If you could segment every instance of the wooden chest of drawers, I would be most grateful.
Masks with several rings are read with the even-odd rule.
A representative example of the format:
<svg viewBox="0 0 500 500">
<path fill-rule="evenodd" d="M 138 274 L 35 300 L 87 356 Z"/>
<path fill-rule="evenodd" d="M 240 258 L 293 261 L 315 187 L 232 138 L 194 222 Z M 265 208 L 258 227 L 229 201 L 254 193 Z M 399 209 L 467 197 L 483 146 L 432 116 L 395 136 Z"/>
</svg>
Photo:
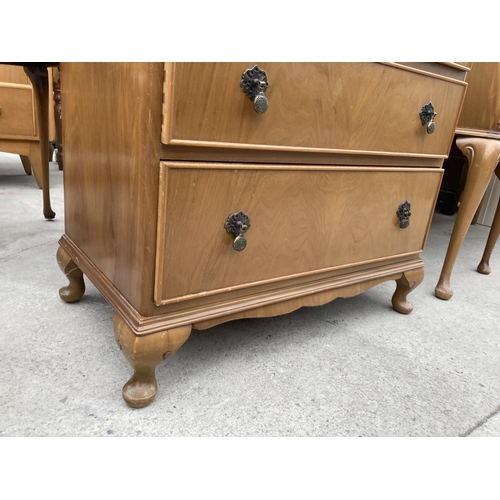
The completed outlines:
<svg viewBox="0 0 500 500">
<path fill-rule="evenodd" d="M 405 314 L 413 309 L 406 296 L 423 280 L 423 263 L 419 256 L 424 247 L 442 176 L 442 164 L 448 153 L 466 90 L 467 65 L 451 63 L 133 63 L 110 64 L 64 63 L 60 69 L 64 108 L 65 176 L 65 232 L 60 241 L 57 261 L 71 283 L 59 293 L 65 301 L 79 300 L 84 292 L 83 271 L 116 310 L 114 329 L 118 344 L 135 370 L 122 392 L 127 403 L 136 407 L 148 405 L 156 394 L 155 366 L 185 343 L 192 328 L 203 329 L 231 319 L 284 314 L 305 305 L 319 305 L 338 297 L 353 296 L 386 280 L 396 280 L 393 308 Z"/>
</svg>

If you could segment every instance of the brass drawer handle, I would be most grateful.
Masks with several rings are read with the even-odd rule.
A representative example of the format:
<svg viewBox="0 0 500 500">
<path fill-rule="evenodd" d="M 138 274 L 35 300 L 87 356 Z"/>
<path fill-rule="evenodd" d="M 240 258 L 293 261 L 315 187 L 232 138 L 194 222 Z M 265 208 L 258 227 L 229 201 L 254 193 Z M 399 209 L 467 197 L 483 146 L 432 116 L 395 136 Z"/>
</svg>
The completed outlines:
<svg viewBox="0 0 500 500">
<path fill-rule="evenodd" d="M 411 215 L 410 207 L 411 209 L 410 203 L 407 201 L 398 206 L 397 215 L 400 218 L 399 227 L 403 229 L 408 227 L 410 222 L 409 218 Z"/>
<path fill-rule="evenodd" d="M 260 114 L 264 113 L 267 111 L 269 103 L 267 98 L 264 94 L 269 86 L 267 74 L 264 70 L 261 70 L 256 64 L 253 67 L 244 71 L 240 82 L 240 86 L 245 94 L 253 101 L 255 111 Z"/>
<path fill-rule="evenodd" d="M 423 106 L 420 112 L 420 118 L 423 126 L 427 125 L 427 133 L 432 134 L 435 129 L 435 124 L 434 119 L 437 114 L 431 101 Z"/>
<path fill-rule="evenodd" d="M 249 216 L 241 210 L 237 212 L 230 215 L 227 219 L 225 224 L 225 228 L 228 233 L 232 235 L 234 239 L 233 243 L 233 247 L 236 251 L 240 251 L 244 250 L 247 244 L 247 241 L 244 234 L 250 227 L 250 221 Z"/>
</svg>

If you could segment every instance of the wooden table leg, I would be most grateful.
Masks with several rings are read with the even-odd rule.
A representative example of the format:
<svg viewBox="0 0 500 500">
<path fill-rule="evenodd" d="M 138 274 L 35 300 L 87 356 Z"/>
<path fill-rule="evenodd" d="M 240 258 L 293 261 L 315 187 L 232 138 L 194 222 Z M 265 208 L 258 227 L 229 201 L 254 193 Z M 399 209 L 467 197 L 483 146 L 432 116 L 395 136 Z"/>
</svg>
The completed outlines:
<svg viewBox="0 0 500 500">
<path fill-rule="evenodd" d="M 49 98 L 48 72 L 47 67 L 37 66 L 25 66 L 24 70 L 33 85 L 38 121 L 41 163 L 43 202 L 43 212 L 46 219 L 53 219 L 55 215 L 51 208 L 50 201 L 49 174 L 49 148 L 49 118 L 48 114 Z M 36 159 L 32 159 L 32 164 L 35 160 Z"/>
<path fill-rule="evenodd" d="M 499 200 L 494 218 L 489 234 L 483 256 L 477 268 L 477 271 L 482 274 L 490 274 L 491 270 L 489 263 L 489 260 L 497 240 L 500 233 L 500 200 Z M 497 177 L 500 179 L 500 165 L 498 165 L 495 172 Z"/>
<path fill-rule="evenodd" d="M 456 141 L 457 146 L 468 159 L 469 169 L 466 182 L 457 216 L 441 273 L 435 292 L 437 297 L 446 300 L 450 299 L 453 295 L 450 283 L 451 274 L 460 248 L 494 171 L 500 160 L 500 140 L 474 137 L 465 137 L 461 136 Z"/>
</svg>

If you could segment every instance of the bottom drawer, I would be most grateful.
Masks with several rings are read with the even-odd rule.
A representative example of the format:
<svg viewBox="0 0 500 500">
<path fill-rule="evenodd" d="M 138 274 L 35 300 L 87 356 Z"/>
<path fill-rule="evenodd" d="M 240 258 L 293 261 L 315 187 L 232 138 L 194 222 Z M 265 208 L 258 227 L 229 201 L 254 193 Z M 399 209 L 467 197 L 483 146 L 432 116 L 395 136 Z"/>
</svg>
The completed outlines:
<svg viewBox="0 0 500 500">
<path fill-rule="evenodd" d="M 394 257 L 420 253 L 424 247 L 442 176 L 442 169 L 404 169 L 386 168 L 184 163 L 162 162 L 160 169 L 160 190 L 155 288 L 155 304 L 160 305 L 271 283 L 277 283 L 300 277 L 314 276 L 326 271 L 360 265 L 374 265 Z M 241 252 L 234 249 L 234 237 L 224 228 L 228 217 L 241 210 L 248 215 L 250 225 L 244 236 L 248 245 Z M 412 207 L 406 228 L 397 213 L 399 208 L 406 200 Z"/>
</svg>

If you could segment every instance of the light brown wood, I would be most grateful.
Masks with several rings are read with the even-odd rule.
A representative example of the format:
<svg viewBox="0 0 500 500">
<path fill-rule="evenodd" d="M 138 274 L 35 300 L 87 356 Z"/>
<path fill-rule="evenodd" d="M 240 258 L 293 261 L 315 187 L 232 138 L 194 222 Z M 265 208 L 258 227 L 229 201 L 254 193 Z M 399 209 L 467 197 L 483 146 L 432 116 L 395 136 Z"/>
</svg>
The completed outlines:
<svg viewBox="0 0 500 500">
<path fill-rule="evenodd" d="M 197 161 L 195 162 L 205 161 L 208 157 L 212 161 L 237 163 L 241 162 L 278 164 L 276 163 L 297 164 L 336 165 L 340 166 L 351 165 L 355 166 L 360 165 L 406 167 L 440 168 L 445 157 L 420 155 L 416 157 L 412 155 L 398 154 L 360 154 L 354 151 L 334 152 L 327 152 L 316 150 L 291 151 L 276 149 L 268 149 L 264 150 L 253 148 L 248 149 L 212 147 L 201 147 L 197 143 L 196 147 L 188 146 L 175 146 L 162 144 L 160 156 L 166 160 Z"/>
<path fill-rule="evenodd" d="M 40 141 L 35 142 L 31 141 L 25 143 L 28 152 L 26 156 L 29 158 L 30 163 L 35 179 L 36 183 L 39 188 L 43 190 L 43 179 L 44 175 L 43 171 L 46 164 L 48 170 L 48 151 L 46 159 L 41 155 L 45 153 L 42 150 Z M 15 148 L 16 152 L 21 153 L 21 149 Z M 22 155 L 20 154 L 22 162 Z M 7 146 L 5 149 L 9 149 Z"/>
<path fill-rule="evenodd" d="M 471 137 L 459 137 L 456 142 L 458 146 L 469 162 L 468 178 L 462 196 L 462 202 L 454 226 L 440 277 L 435 290 L 436 296 L 444 300 L 450 299 L 453 295 L 450 282 L 452 270 L 461 246 L 491 177 L 500 160 L 500 141 Z"/>
<path fill-rule="evenodd" d="M 468 89 L 458 123 L 458 128 L 463 129 L 477 129 L 485 131 L 500 131 L 499 123 L 500 119 L 500 63 L 484 62 L 475 62 L 472 69 L 467 76 Z"/>
<path fill-rule="evenodd" d="M 252 67 L 254 63 L 178 63 L 166 65 L 166 74 L 162 139 L 165 144 L 208 147 L 270 149 L 300 151 L 342 151 L 357 150 L 365 153 L 431 155 L 445 158 L 448 153 L 457 117 L 456 113 L 465 95 L 464 83 L 456 79 L 445 80 L 430 73 L 417 72 L 411 68 L 372 63 L 258 63 L 259 67 L 266 70 L 270 84 L 266 94 L 269 100 L 269 110 L 261 116 L 255 112 L 251 100 L 244 94 L 239 85 L 243 71 Z M 422 106 L 432 100 L 438 114 L 436 130 L 432 135 L 427 134 L 419 116 Z"/>
<path fill-rule="evenodd" d="M 189 325 L 175 329 L 140 337 L 134 334 L 118 315 L 114 316 L 114 330 L 116 341 L 124 355 L 134 369 L 134 374 L 124 386 L 122 391 L 124 399 L 131 407 L 138 408 L 149 405 L 155 397 L 157 390 L 157 382 L 155 374 L 155 368 L 162 361 L 175 354 L 188 338 L 191 332 L 191 326 Z"/>
<path fill-rule="evenodd" d="M 43 124 L 38 127 L 39 133 L 39 140 L 37 146 L 39 149 L 39 154 L 30 157 L 34 172 L 41 171 L 42 181 L 43 207 L 43 214 L 46 219 L 53 219 L 56 214 L 51 208 L 50 197 L 49 174 L 49 132 L 48 127 L 49 119 L 48 106 L 49 108 L 48 71 L 46 67 L 38 66 L 36 67 L 24 67 L 25 71 L 29 78 L 32 84 L 35 97 L 34 102 L 35 102 L 36 114 L 39 124 Z M 33 144 L 29 147 L 33 148 Z"/>
<path fill-rule="evenodd" d="M 449 81 L 460 81 L 465 82 L 466 76 L 470 68 L 465 66 L 454 63 L 438 62 L 431 63 L 427 62 L 397 62 L 387 63 L 384 64 L 393 66 L 399 68 L 417 72 L 432 77 Z"/>
<path fill-rule="evenodd" d="M 28 156 L 24 155 L 20 155 L 21 161 L 24 169 L 27 175 L 32 175 L 32 169 L 30 161 Z"/>
<path fill-rule="evenodd" d="M 95 64 L 61 63 L 61 98 L 64 105 L 63 134 L 65 166 L 72 165 L 64 170 L 65 220 L 65 233 L 120 292 L 140 314 L 155 314 L 152 299 L 154 280 L 159 174 L 163 63 L 135 63 Z"/>
<path fill-rule="evenodd" d="M 430 63 L 419 68 L 403 64 L 269 63 L 269 111 L 259 116 L 239 86 L 242 71 L 252 64 L 229 63 L 61 63 L 61 98 L 64 108 L 65 231 L 59 245 L 116 310 L 115 333 L 135 372 L 122 395 L 131 406 L 147 406 L 156 392 L 154 369 L 173 341 L 178 348 L 186 339 L 192 326 L 202 329 L 237 318 L 284 314 L 305 305 L 319 305 L 339 297 L 351 297 L 387 280 L 397 281 L 392 303 L 397 312 L 408 313 L 412 309 L 406 297 L 423 279 L 423 262 L 419 257 L 425 245 L 442 173 L 441 166 L 452 140 L 465 90 L 463 75 L 467 68 Z M 224 225 L 229 215 L 242 209 L 251 219 L 247 248 L 238 253 Z M 427 134 L 419 119 L 420 108 L 430 100 L 439 108 L 436 133 Z M 407 200 L 412 204 L 409 227 L 401 227 L 397 207 Z"/>
<path fill-rule="evenodd" d="M 35 67 L 24 71 L 22 66 L 0 65 L 0 107 L 2 111 L 0 115 L 0 150 L 5 152 L 19 154 L 25 171 L 29 175 L 33 172 L 37 185 L 42 188 L 43 204 L 43 213 L 46 219 L 52 219 L 56 216 L 51 207 L 50 200 L 49 175 L 49 115 L 48 111 L 49 103 L 49 91 L 48 72 L 47 68 Z"/>
<path fill-rule="evenodd" d="M 304 305 L 315 305 L 316 300 L 310 296 L 324 293 L 332 300 L 337 297 L 344 297 L 345 290 L 350 289 L 355 290 L 359 293 L 384 281 L 399 279 L 403 272 L 423 267 L 422 260 L 415 255 L 405 255 L 374 267 L 374 263 L 354 266 L 349 269 L 340 269 L 315 275 L 313 281 L 308 277 L 298 277 L 290 279 L 286 285 L 278 288 L 272 283 L 256 286 L 250 290 L 234 290 L 222 299 L 218 296 L 199 297 L 192 300 L 156 307 L 154 315 L 141 315 L 119 292 L 116 288 L 67 236 L 63 235 L 59 244 L 69 253 L 75 256 L 78 266 L 95 285 L 122 318 L 137 335 L 146 335 L 167 329 L 175 328 L 187 324 L 199 324 L 204 320 L 218 318 L 216 324 L 238 317 L 239 312 L 245 311 L 250 312 L 244 317 L 251 317 L 254 311 L 258 317 L 259 312 L 269 304 L 278 305 L 277 314 L 285 314 L 288 306 L 278 307 L 284 302 L 290 303 L 296 299 L 305 300 Z"/>
<path fill-rule="evenodd" d="M 413 306 L 407 299 L 408 294 L 416 288 L 422 281 L 424 277 L 424 272 L 423 268 L 418 269 L 405 272 L 400 279 L 396 280 L 397 286 L 396 290 L 392 298 L 392 304 L 395 310 L 403 314 L 408 314 L 413 311 Z"/>
<path fill-rule="evenodd" d="M 455 138 L 457 145 L 467 158 L 469 163 L 469 170 L 461 199 L 460 206 L 439 280 L 435 290 L 436 297 L 447 300 L 454 296 L 450 283 L 452 271 L 460 248 L 483 197 L 488 184 L 499 161 L 500 141 L 500 62 L 478 63 L 474 62 L 467 78 L 468 88 L 459 120 Z M 498 234 L 496 222 L 490 233 L 483 257 L 478 267 L 478 271 L 487 275 L 491 270 L 489 266 L 489 259 L 493 250 Z"/>
<path fill-rule="evenodd" d="M 33 95 L 31 85 L 6 85 L 0 83 L 0 105 L 2 109 L 0 117 L 0 138 L 6 139 L 14 137 L 21 137 L 33 140 L 36 134 L 35 119 L 33 111 Z"/>
<path fill-rule="evenodd" d="M 435 62 L 432 63 L 428 62 L 404 62 L 403 65 L 418 68 L 426 69 L 427 71 L 451 77 L 465 80 L 465 76 L 470 69 L 471 69 L 472 63 L 442 62 L 437 63 Z M 457 75 L 457 70 L 461 72 L 461 74 Z"/>
<path fill-rule="evenodd" d="M 489 234 L 484 252 L 480 262 L 477 268 L 478 272 L 486 275 L 491 273 L 491 270 L 489 261 L 494 248 L 500 234 L 500 200 L 499 200 L 496 211 L 491 228 Z M 497 177 L 500 179 L 500 165 L 498 165 L 495 172 Z"/>
<path fill-rule="evenodd" d="M 79 268 L 72 259 L 66 250 L 61 246 L 59 245 L 56 256 L 57 262 L 61 270 L 69 281 L 69 284 L 59 290 L 60 298 L 66 302 L 74 302 L 80 300 L 85 291 L 85 285 L 82 271 Z"/>
<path fill-rule="evenodd" d="M 224 322 L 245 318 L 259 318 L 282 315 L 289 313 L 303 307 L 315 307 L 326 304 L 337 298 L 346 298 L 355 296 L 377 285 L 389 280 L 395 280 L 400 288 L 399 282 L 404 275 L 400 273 L 390 275 L 388 274 L 378 278 L 373 274 L 370 280 L 361 280 L 350 285 L 347 280 L 339 280 L 337 288 L 321 291 L 316 287 L 313 294 L 303 295 L 297 298 L 287 300 L 248 310 L 241 310 L 235 313 L 198 322 L 192 325 L 195 330 L 202 330 L 210 328 Z M 401 301 L 393 298 L 393 304 L 396 310 L 401 309 L 400 305 Z M 421 280 L 414 284 L 411 288 L 409 287 L 405 296 L 421 282 Z M 420 268 L 424 264 L 419 260 Z M 406 313 L 410 313 L 409 309 Z M 400 290 L 399 295 L 402 295 Z"/>
<path fill-rule="evenodd" d="M 5 64 L 0 64 L 0 82 L 7 84 L 14 84 L 25 85 L 29 86 L 30 82 L 22 67 L 20 66 Z"/>
<path fill-rule="evenodd" d="M 441 178 L 441 170 L 361 168 L 294 167 L 289 165 L 216 164 L 162 163 L 157 252 L 156 305 L 162 305 L 254 286 L 261 283 L 286 281 L 293 277 L 312 275 L 338 268 L 373 262 L 422 251 Z M 241 209 L 250 216 L 251 226 L 246 235 L 248 244 L 243 252 L 234 251 L 232 244 L 234 238 L 223 228 L 228 216 Z M 413 207 L 410 226 L 404 230 L 399 227 L 398 206 L 408 199 Z M 178 273 L 179 269 L 190 269 L 189 273 Z"/>
</svg>

